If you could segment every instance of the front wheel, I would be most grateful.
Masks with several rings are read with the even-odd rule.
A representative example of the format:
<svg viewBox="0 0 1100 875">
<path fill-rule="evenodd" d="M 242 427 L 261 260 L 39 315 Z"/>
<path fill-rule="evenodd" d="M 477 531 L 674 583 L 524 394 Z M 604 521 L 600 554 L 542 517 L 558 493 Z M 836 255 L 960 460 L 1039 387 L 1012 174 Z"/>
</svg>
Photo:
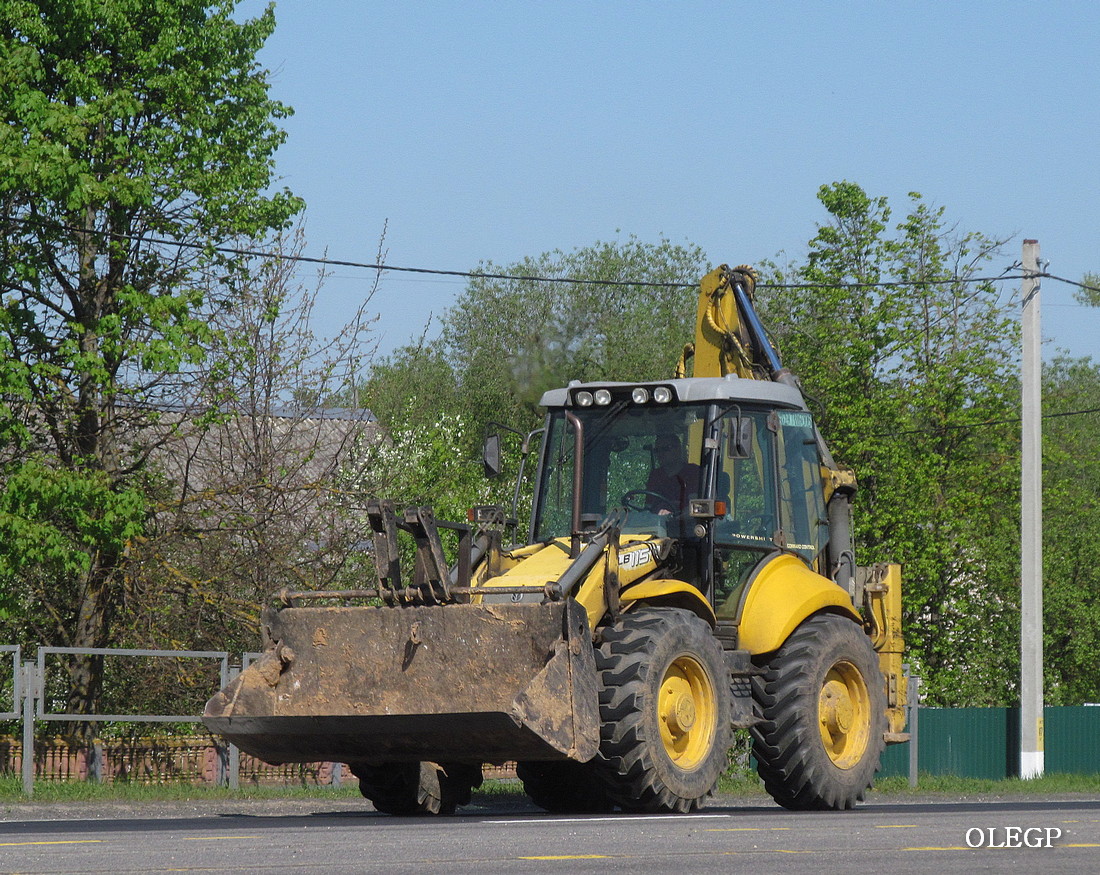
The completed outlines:
<svg viewBox="0 0 1100 875">
<path fill-rule="evenodd" d="M 603 641 L 595 656 L 600 676 L 601 746 L 596 761 L 602 773 L 608 797 L 626 811 L 685 812 L 698 808 L 714 789 L 725 766 L 730 736 L 730 681 L 722 649 L 707 623 L 690 611 L 676 608 L 643 608 L 625 615 L 603 633 Z"/>
<path fill-rule="evenodd" d="M 518 762 L 516 768 L 517 777 L 522 781 L 526 793 L 536 805 L 551 813 L 564 814 L 593 814 L 610 812 L 615 805 L 607 795 L 602 778 L 592 762 L 584 763 L 568 760 L 548 762 Z"/>
<path fill-rule="evenodd" d="M 766 664 L 764 676 L 753 678 L 754 694 L 765 721 L 752 728 L 753 755 L 766 788 L 778 804 L 793 810 L 848 810 L 861 800 L 879 768 L 886 727 L 884 684 L 876 655 L 866 635 L 854 621 L 835 615 L 816 615 L 799 626 Z"/>
<path fill-rule="evenodd" d="M 379 812 L 401 816 L 432 815 L 452 815 L 457 806 L 469 803 L 472 789 L 482 785 L 481 767 L 464 764 L 456 764 L 438 767 L 433 762 L 408 763 L 368 764 L 359 763 L 351 764 L 351 770 L 359 780 L 361 794 L 370 801 Z"/>
</svg>

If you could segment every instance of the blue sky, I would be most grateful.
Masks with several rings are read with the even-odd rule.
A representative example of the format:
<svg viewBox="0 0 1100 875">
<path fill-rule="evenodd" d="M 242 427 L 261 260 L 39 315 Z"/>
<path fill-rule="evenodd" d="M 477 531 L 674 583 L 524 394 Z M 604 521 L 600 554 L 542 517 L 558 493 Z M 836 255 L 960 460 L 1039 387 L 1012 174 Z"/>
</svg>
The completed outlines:
<svg viewBox="0 0 1100 875">
<path fill-rule="evenodd" d="M 276 4 L 277 29 L 259 58 L 273 73 L 273 95 L 296 109 L 276 163 L 284 184 L 307 201 L 307 254 L 372 263 L 384 223 L 389 264 L 459 270 L 629 236 L 699 244 L 714 262 L 753 262 L 785 253 L 798 259 L 824 216 L 815 194 L 822 184 L 846 178 L 890 199 L 898 220 L 908 211 L 907 192 L 918 191 L 962 230 L 1010 238 L 995 272 L 1019 259 L 1022 237 L 1037 238 L 1052 273 L 1074 279 L 1100 268 L 1100 64 L 1100 4 L 1089 2 L 597 2 L 285 0 Z M 464 288 L 461 280 L 388 274 L 372 303 L 383 351 L 405 343 Z M 1071 288 L 1047 279 L 1042 288 L 1047 355 L 1057 347 L 1100 359 L 1100 310 L 1073 305 Z M 320 331 L 334 331 L 370 286 L 369 273 L 338 267 L 322 292 L 316 312 Z M 239 13 L 255 15 L 263 3 L 244 0 Z"/>
</svg>

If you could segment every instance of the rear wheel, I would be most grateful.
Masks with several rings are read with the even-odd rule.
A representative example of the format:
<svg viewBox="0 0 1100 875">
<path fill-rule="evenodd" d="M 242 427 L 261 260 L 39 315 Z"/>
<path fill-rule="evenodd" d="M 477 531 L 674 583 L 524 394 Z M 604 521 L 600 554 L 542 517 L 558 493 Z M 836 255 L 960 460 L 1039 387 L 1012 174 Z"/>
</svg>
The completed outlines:
<svg viewBox="0 0 1100 875">
<path fill-rule="evenodd" d="M 453 814 L 458 805 L 469 804 L 472 789 L 481 785 L 482 779 L 480 767 L 467 764 L 453 764 L 442 766 L 427 762 L 412 763 L 366 764 L 351 764 L 351 770 L 360 780 L 360 792 L 382 813 L 401 816 Z"/>
<path fill-rule="evenodd" d="M 886 727 L 884 684 L 875 653 L 868 638 L 854 621 L 835 615 L 817 615 L 800 625 L 766 665 L 766 674 L 753 680 L 755 696 L 765 721 L 753 728 L 753 754 L 765 786 L 777 803 L 793 810 L 836 810 L 852 808 L 862 798 L 879 768 Z"/>
<path fill-rule="evenodd" d="M 646 608 L 622 616 L 615 625 L 605 630 L 595 658 L 600 675 L 601 746 L 596 762 L 605 779 L 609 798 L 628 811 L 685 812 L 699 807 L 715 787 L 725 764 L 730 735 L 730 683 L 722 649 L 707 623 L 688 610 L 673 608 Z"/>
<path fill-rule="evenodd" d="M 612 810 L 614 804 L 606 793 L 601 776 L 593 763 L 581 763 L 574 761 L 555 761 L 551 762 L 521 762 L 517 764 L 516 773 L 523 783 L 524 791 L 536 805 L 551 813 L 572 814 L 606 813 Z"/>
</svg>

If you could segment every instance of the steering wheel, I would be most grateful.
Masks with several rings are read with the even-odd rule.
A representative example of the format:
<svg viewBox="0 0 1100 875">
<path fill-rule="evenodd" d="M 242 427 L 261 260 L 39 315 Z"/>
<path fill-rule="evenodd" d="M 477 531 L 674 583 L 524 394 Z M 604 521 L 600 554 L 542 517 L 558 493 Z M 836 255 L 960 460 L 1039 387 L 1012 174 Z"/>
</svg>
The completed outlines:
<svg viewBox="0 0 1100 875">
<path fill-rule="evenodd" d="M 641 512 L 651 512 L 649 507 L 644 504 L 637 504 L 633 502 L 642 497 L 647 497 L 656 499 L 660 506 L 670 511 L 674 510 L 673 504 L 667 497 L 656 492 L 643 489 L 635 489 L 624 493 L 621 499 L 621 504 L 628 509 Z"/>
</svg>

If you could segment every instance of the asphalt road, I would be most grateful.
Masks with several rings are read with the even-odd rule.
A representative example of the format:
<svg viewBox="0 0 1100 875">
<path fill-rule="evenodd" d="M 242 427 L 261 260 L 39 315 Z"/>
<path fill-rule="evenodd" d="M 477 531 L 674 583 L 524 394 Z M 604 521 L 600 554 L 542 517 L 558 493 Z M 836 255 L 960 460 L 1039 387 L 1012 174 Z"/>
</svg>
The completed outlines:
<svg viewBox="0 0 1100 875">
<path fill-rule="evenodd" d="M 549 816 L 522 802 L 490 799 L 449 818 L 398 819 L 368 811 L 359 800 L 275 802 L 160 806 L 155 810 L 98 806 L 86 816 L 58 807 L 16 807 L 0 813 L 0 872 L 43 873 L 219 872 L 552 873 L 593 872 L 668 873 L 800 873 L 817 870 L 833 872 L 1006 872 L 1029 867 L 1040 873 L 1100 872 L 1100 798 L 1096 799 L 1038 799 L 872 802 L 850 813 L 789 813 L 767 802 L 720 799 L 697 814 L 669 816 Z"/>
</svg>

